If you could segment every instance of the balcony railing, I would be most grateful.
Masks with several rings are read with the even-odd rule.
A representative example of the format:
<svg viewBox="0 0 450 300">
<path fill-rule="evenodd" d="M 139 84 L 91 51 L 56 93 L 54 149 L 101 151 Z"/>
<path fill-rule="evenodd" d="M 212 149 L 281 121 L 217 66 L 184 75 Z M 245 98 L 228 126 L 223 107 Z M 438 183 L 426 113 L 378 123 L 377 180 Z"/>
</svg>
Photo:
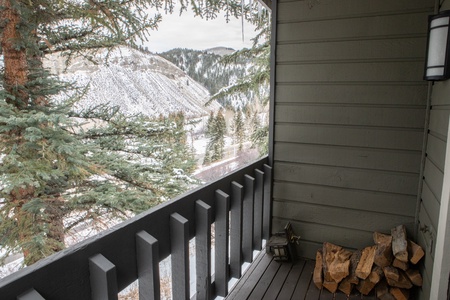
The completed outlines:
<svg viewBox="0 0 450 300">
<path fill-rule="evenodd" d="M 119 292 L 138 279 L 139 299 L 160 299 L 160 286 L 159 263 L 170 255 L 172 272 L 172 299 L 212 299 L 218 296 L 227 296 L 230 278 L 241 278 L 243 262 L 252 262 L 254 250 L 261 250 L 263 240 L 269 238 L 271 213 L 270 208 L 271 169 L 264 158 L 216 181 L 201 187 L 139 215 L 93 237 L 40 261 L 5 278 L 0 281 L 0 296 L 2 300 L 59 299 L 66 300 L 95 299 L 117 299 Z M 195 261 L 196 291 L 193 296 L 190 291 L 189 240 L 195 237 Z M 214 223 L 214 251 L 211 250 L 211 227 Z M 212 251 L 215 259 L 210 258 Z"/>
</svg>

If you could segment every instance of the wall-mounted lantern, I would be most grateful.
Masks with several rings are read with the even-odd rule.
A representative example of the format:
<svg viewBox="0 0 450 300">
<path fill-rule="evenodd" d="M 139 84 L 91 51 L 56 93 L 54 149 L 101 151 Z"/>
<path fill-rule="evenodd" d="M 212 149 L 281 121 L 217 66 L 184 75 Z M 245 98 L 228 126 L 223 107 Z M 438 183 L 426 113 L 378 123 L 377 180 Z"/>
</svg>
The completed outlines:
<svg viewBox="0 0 450 300">
<path fill-rule="evenodd" d="M 424 79 L 431 81 L 438 81 L 450 78 L 450 70 L 449 66 L 450 62 L 450 38 L 450 32 L 449 28 L 450 24 L 450 10 L 446 10 L 436 15 L 429 16 L 428 27 L 428 40 Z"/>
<path fill-rule="evenodd" d="M 267 252 L 273 255 L 274 260 L 279 261 L 294 261 L 296 258 L 295 243 L 299 244 L 297 243 L 301 236 L 296 236 L 293 230 L 290 222 L 288 222 L 285 227 L 283 231 L 277 233 L 271 237 L 266 246 L 267 248 Z"/>
</svg>

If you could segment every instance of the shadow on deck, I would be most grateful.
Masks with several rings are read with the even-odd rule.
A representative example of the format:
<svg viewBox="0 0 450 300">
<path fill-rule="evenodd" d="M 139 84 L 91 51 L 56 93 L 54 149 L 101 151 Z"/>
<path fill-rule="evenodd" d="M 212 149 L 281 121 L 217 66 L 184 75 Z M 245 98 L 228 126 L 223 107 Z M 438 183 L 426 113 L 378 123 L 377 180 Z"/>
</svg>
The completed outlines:
<svg viewBox="0 0 450 300">
<path fill-rule="evenodd" d="M 286 300 L 290 299 L 301 300 L 331 299 L 342 300 L 347 299 L 354 300 L 358 299 L 375 300 L 376 298 L 373 294 L 366 296 L 357 293 L 347 296 L 341 292 L 331 293 L 325 289 L 319 290 L 312 281 L 312 277 L 315 261 L 306 259 L 300 259 L 294 263 L 278 262 L 274 260 L 271 255 L 262 251 L 255 260 L 250 268 L 233 288 L 225 300 L 243 300 L 247 299 L 262 300 Z"/>
</svg>

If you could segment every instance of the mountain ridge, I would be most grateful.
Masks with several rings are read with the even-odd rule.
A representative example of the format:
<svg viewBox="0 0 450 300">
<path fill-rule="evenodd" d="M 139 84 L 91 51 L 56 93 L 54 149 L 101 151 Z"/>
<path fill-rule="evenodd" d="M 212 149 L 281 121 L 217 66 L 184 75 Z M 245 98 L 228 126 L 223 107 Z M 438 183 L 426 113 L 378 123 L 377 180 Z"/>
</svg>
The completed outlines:
<svg viewBox="0 0 450 300">
<path fill-rule="evenodd" d="M 181 111 L 188 117 L 192 117 L 209 114 L 210 110 L 214 111 L 220 109 L 220 104 L 214 102 L 206 107 L 205 103 L 209 101 L 210 94 L 204 87 L 175 65 L 157 54 L 153 54 L 122 46 L 115 49 L 110 52 L 103 51 L 94 57 L 92 61 L 79 58 L 72 61 L 70 65 L 66 67 L 62 58 L 54 54 L 45 60 L 45 65 L 49 68 L 63 80 L 73 82 L 80 86 L 90 85 L 85 97 L 76 105 L 78 109 L 104 104 L 120 107 L 121 111 L 127 114 L 141 113 L 152 116 L 166 115 Z M 102 63 L 107 57 L 107 63 Z"/>
</svg>

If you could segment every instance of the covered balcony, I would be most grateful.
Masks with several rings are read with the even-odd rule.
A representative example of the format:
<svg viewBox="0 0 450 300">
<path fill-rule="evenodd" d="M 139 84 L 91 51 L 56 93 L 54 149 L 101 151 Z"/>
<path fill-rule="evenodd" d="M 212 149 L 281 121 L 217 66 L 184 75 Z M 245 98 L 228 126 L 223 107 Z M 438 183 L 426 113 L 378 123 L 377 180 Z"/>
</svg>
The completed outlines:
<svg viewBox="0 0 450 300">
<path fill-rule="evenodd" d="M 221 179 L 148 211 L 116 227 L 3 279 L 0 283 L 0 299 L 117 299 L 117 293 L 138 279 L 140 299 L 160 299 L 158 263 L 170 255 L 172 272 L 172 299 L 213 299 L 219 297 L 231 299 L 340 299 L 348 296 L 319 290 L 311 285 L 312 260 L 325 240 L 350 249 L 360 249 L 372 243 L 372 232 L 388 232 L 397 224 L 405 224 L 408 235 L 427 252 L 419 267 L 424 283 L 410 297 L 414 299 L 448 299 L 450 264 L 450 165 L 447 160 L 450 105 L 450 81 L 426 82 L 423 77 L 428 36 L 428 16 L 450 9 L 450 1 L 418 0 L 297 0 L 281 0 L 272 2 L 272 60 L 269 156 Z M 302 237 L 296 251 L 301 258 L 296 264 L 274 262 L 262 249 L 272 234 L 284 226 L 288 220 Z M 190 264 L 189 243 L 195 236 L 195 264 Z M 368 298 L 350 294 L 349 299 Z"/>
</svg>

